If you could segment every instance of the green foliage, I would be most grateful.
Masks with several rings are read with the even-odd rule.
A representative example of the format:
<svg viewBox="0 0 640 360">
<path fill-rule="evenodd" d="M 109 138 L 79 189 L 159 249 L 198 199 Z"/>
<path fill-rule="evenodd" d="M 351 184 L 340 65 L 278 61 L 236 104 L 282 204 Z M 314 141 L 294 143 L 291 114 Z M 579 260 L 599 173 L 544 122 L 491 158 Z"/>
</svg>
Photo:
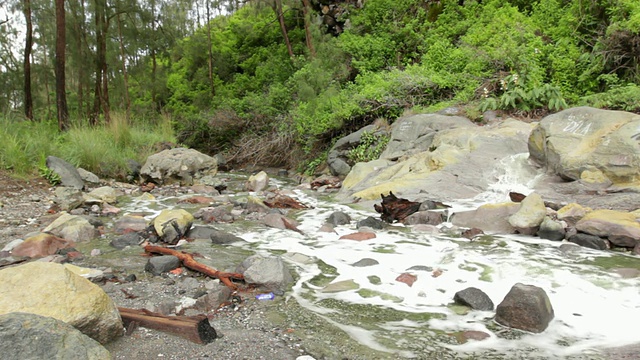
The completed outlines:
<svg viewBox="0 0 640 360">
<path fill-rule="evenodd" d="M 381 133 L 369 132 L 365 131 L 362 134 L 359 144 L 347 153 L 347 159 L 353 164 L 360 162 L 366 162 L 378 159 L 386 147 L 390 139 L 389 135 Z"/>
<path fill-rule="evenodd" d="M 583 97 L 580 102 L 581 104 L 604 109 L 629 111 L 630 112 L 640 113 L 640 87 L 636 84 L 629 84 L 622 86 L 617 86 L 605 92 Z"/>
<path fill-rule="evenodd" d="M 45 160 L 44 156 L 40 162 L 40 164 L 38 168 L 39 175 L 46 180 L 53 186 L 59 185 L 61 181 L 61 177 L 54 171 L 46 166 Z"/>
<path fill-rule="evenodd" d="M 500 87 L 492 93 L 485 87 L 483 90 L 484 101 L 481 105 L 481 112 L 488 109 L 515 110 L 526 112 L 541 108 L 553 111 L 558 111 L 568 106 L 567 105 L 559 89 L 549 84 L 543 84 L 539 86 L 528 86 L 525 77 L 519 77 L 517 73 L 506 77 L 500 80 Z"/>
</svg>

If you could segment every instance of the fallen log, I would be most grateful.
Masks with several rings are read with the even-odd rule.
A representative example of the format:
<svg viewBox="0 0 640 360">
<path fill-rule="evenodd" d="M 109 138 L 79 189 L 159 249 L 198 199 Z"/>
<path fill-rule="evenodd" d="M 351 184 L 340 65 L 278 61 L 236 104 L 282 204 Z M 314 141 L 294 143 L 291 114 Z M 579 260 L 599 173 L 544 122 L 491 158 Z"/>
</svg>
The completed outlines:
<svg viewBox="0 0 640 360">
<path fill-rule="evenodd" d="M 134 323 L 140 326 L 179 336 L 198 344 L 208 344 L 218 337 L 214 328 L 210 324 L 206 315 L 186 316 L 167 316 L 149 311 L 145 309 L 136 310 L 128 308 L 118 307 L 119 312 L 125 327 L 128 328 Z"/>
<path fill-rule="evenodd" d="M 386 196 L 381 194 L 382 202 L 380 205 L 374 203 L 374 209 L 381 214 L 381 219 L 389 223 L 393 223 L 395 221 L 402 221 L 408 216 L 418 211 L 421 203 L 417 202 L 413 202 L 402 198 L 398 198 L 391 192 Z"/>
<path fill-rule="evenodd" d="M 183 264 L 186 267 L 204 274 L 208 276 L 218 278 L 220 281 L 233 290 L 237 289 L 236 285 L 232 283 L 231 279 L 244 280 L 243 274 L 235 273 L 222 272 L 207 266 L 196 261 L 191 254 L 163 247 L 150 245 L 145 245 L 144 250 L 149 253 L 155 253 L 176 256 Z"/>
</svg>

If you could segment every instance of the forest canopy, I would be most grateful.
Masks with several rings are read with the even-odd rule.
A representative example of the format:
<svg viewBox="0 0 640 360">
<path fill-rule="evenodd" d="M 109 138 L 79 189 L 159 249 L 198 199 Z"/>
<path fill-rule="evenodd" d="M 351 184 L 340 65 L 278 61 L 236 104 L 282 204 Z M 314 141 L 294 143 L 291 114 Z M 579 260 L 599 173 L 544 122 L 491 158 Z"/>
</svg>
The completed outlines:
<svg viewBox="0 0 640 360">
<path fill-rule="evenodd" d="M 38 0 L 0 0 L 2 7 L 8 9 L 0 20 L 0 108 L 6 121 L 56 122 L 61 131 L 71 126 L 99 126 L 110 123 L 114 117 L 151 126 L 170 120 L 178 142 L 210 154 L 223 152 L 232 162 L 294 167 L 300 170 L 312 169 L 337 137 L 375 121 L 392 122 L 405 112 L 437 111 L 454 105 L 474 121 L 482 121 L 484 111 L 493 110 L 517 116 L 539 116 L 571 106 L 585 105 L 640 113 L 640 2 L 633 0 L 485 0 L 481 1 L 375 0 L 342 1 L 316 0 L 255 0 L 251 1 L 175 0 L 73 0 L 49 2 Z M 65 97 L 68 117 L 60 122 L 60 97 Z M 59 42 L 61 32 L 66 35 L 61 50 Z"/>
</svg>

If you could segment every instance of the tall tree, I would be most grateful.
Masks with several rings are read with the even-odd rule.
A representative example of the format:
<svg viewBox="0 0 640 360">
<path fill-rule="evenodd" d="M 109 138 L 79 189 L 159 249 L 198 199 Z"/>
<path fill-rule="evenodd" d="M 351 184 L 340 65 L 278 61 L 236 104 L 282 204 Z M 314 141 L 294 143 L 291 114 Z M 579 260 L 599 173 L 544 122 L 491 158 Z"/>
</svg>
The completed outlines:
<svg viewBox="0 0 640 360">
<path fill-rule="evenodd" d="M 56 48 L 55 52 L 56 56 L 55 66 L 56 82 L 56 97 L 57 113 L 58 127 L 60 131 L 66 131 L 69 127 L 69 117 L 66 98 L 65 81 L 65 66 L 66 28 L 64 0 L 55 0 L 56 34 Z"/>
<path fill-rule="evenodd" d="M 215 88 L 213 74 L 213 57 L 211 35 L 211 23 L 210 6 L 211 8 L 210 0 L 206 0 L 206 14 L 207 36 L 208 62 L 208 74 L 211 90 L 212 96 L 215 96 Z"/>
<path fill-rule="evenodd" d="M 90 118 L 90 124 L 97 125 L 99 115 L 101 111 L 107 124 L 110 120 L 109 105 L 107 63 L 106 59 L 107 39 L 107 33 L 109 22 L 106 15 L 107 7 L 107 0 L 95 0 L 95 14 L 94 14 L 96 38 L 95 85 L 94 90 L 94 103 L 92 112 Z"/>
<path fill-rule="evenodd" d="M 31 86 L 31 53 L 33 45 L 33 31 L 31 11 L 31 0 L 24 0 L 23 6 L 23 10 L 25 18 L 26 27 L 24 57 L 24 107 L 25 115 L 29 120 L 33 120 L 33 102 Z"/>
<path fill-rule="evenodd" d="M 271 5 L 277 17 L 286 46 L 290 57 L 293 61 L 294 55 L 292 46 L 290 41 L 285 23 L 283 11 L 282 0 L 274 0 Z"/>
<path fill-rule="evenodd" d="M 313 45 L 312 36 L 310 29 L 311 25 L 310 23 L 311 21 L 310 15 L 311 5 L 309 0 L 302 0 L 303 5 L 304 23 L 306 43 L 310 53 L 311 57 L 315 57 L 315 49 Z"/>
</svg>

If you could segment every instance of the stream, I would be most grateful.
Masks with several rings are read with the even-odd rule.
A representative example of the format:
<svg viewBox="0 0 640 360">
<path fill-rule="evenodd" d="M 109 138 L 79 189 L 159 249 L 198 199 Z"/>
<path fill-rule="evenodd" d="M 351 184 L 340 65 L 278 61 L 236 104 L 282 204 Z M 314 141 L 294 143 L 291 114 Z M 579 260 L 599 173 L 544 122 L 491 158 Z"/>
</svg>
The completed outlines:
<svg viewBox="0 0 640 360">
<path fill-rule="evenodd" d="M 296 188 L 285 179 L 272 179 L 269 185 L 282 189 L 294 189 L 292 196 L 312 208 L 293 212 L 288 215 L 300 222 L 299 228 L 304 234 L 272 228 L 253 222 L 245 221 L 228 224 L 212 224 L 217 228 L 234 233 L 247 241 L 231 246 L 212 246 L 210 242 L 198 241 L 184 245 L 181 250 L 201 253 L 217 267 L 231 269 L 251 252 L 281 256 L 296 274 L 293 289 L 284 295 L 284 301 L 295 302 L 302 308 L 320 318 L 329 328 L 338 328 L 360 344 L 393 358 L 419 358 L 427 352 L 465 358 L 498 359 L 528 358 L 596 358 L 600 349 L 638 342 L 637 326 L 640 322 L 640 278 L 622 278 L 613 268 L 640 268 L 640 259 L 620 253 L 599 251 L 582 248 L 570 252 L 559 248 L 562 243 L 515 235 L 485 235 L 473 241 L 442 232 L 437 234 L 416 231 L 397 223 L 384 230 L 376 230 L 376 238 L 364 241 L 339 240 L 340 236 L 356 232 L 356 222 L 370 216 L 379 217 L 373 210 L 333 202 L 330 194 Z M 544 333 L 531 334 L 502 327 L 493 321 L 494 312 L 475 311 L 453 304 L 454 293 L 470 286 L 483 290 L 497 306 L 516 282 L 539 286 L 547 292 L 556 315 Z M 505 201 L 507 191 L 515 190 L 526 194 L 536 176 L 517 156 L 506 160 L 507 173 L 500 176 L 490 190 L 473 199 L 451 203 L 452 211 L 474 208 L 483 203 Z M 142 212 L 151 220 L 161 209 L 178 206 L 194 212 L 200 205 L 177 203 L 196 194 L 150 200 L 133 200 L 122 207 L 124 213 Z M 326 218 L 335 211 L 347 213 L 352 219 L 350 224 L 336 227 L 336 233 L 318 232 Z M 457 335 L 465 331 L 480 331 L 490 335 L 485 340 L 462 343 Z M 395 280 L 402 273 L 414 274 L 418 278 L 411 286 Z M 235 174 L 219 174 L 230 182 L 242 182 L 246 177 Z M 228 194 L 229 199 L 247 197 L 247 192 Z M 362 259 L 372 259 L 369 266 L 353 266 Z M 446 222 L 442 227 L 446 230 L 452 226 Z"/>
</svg>

